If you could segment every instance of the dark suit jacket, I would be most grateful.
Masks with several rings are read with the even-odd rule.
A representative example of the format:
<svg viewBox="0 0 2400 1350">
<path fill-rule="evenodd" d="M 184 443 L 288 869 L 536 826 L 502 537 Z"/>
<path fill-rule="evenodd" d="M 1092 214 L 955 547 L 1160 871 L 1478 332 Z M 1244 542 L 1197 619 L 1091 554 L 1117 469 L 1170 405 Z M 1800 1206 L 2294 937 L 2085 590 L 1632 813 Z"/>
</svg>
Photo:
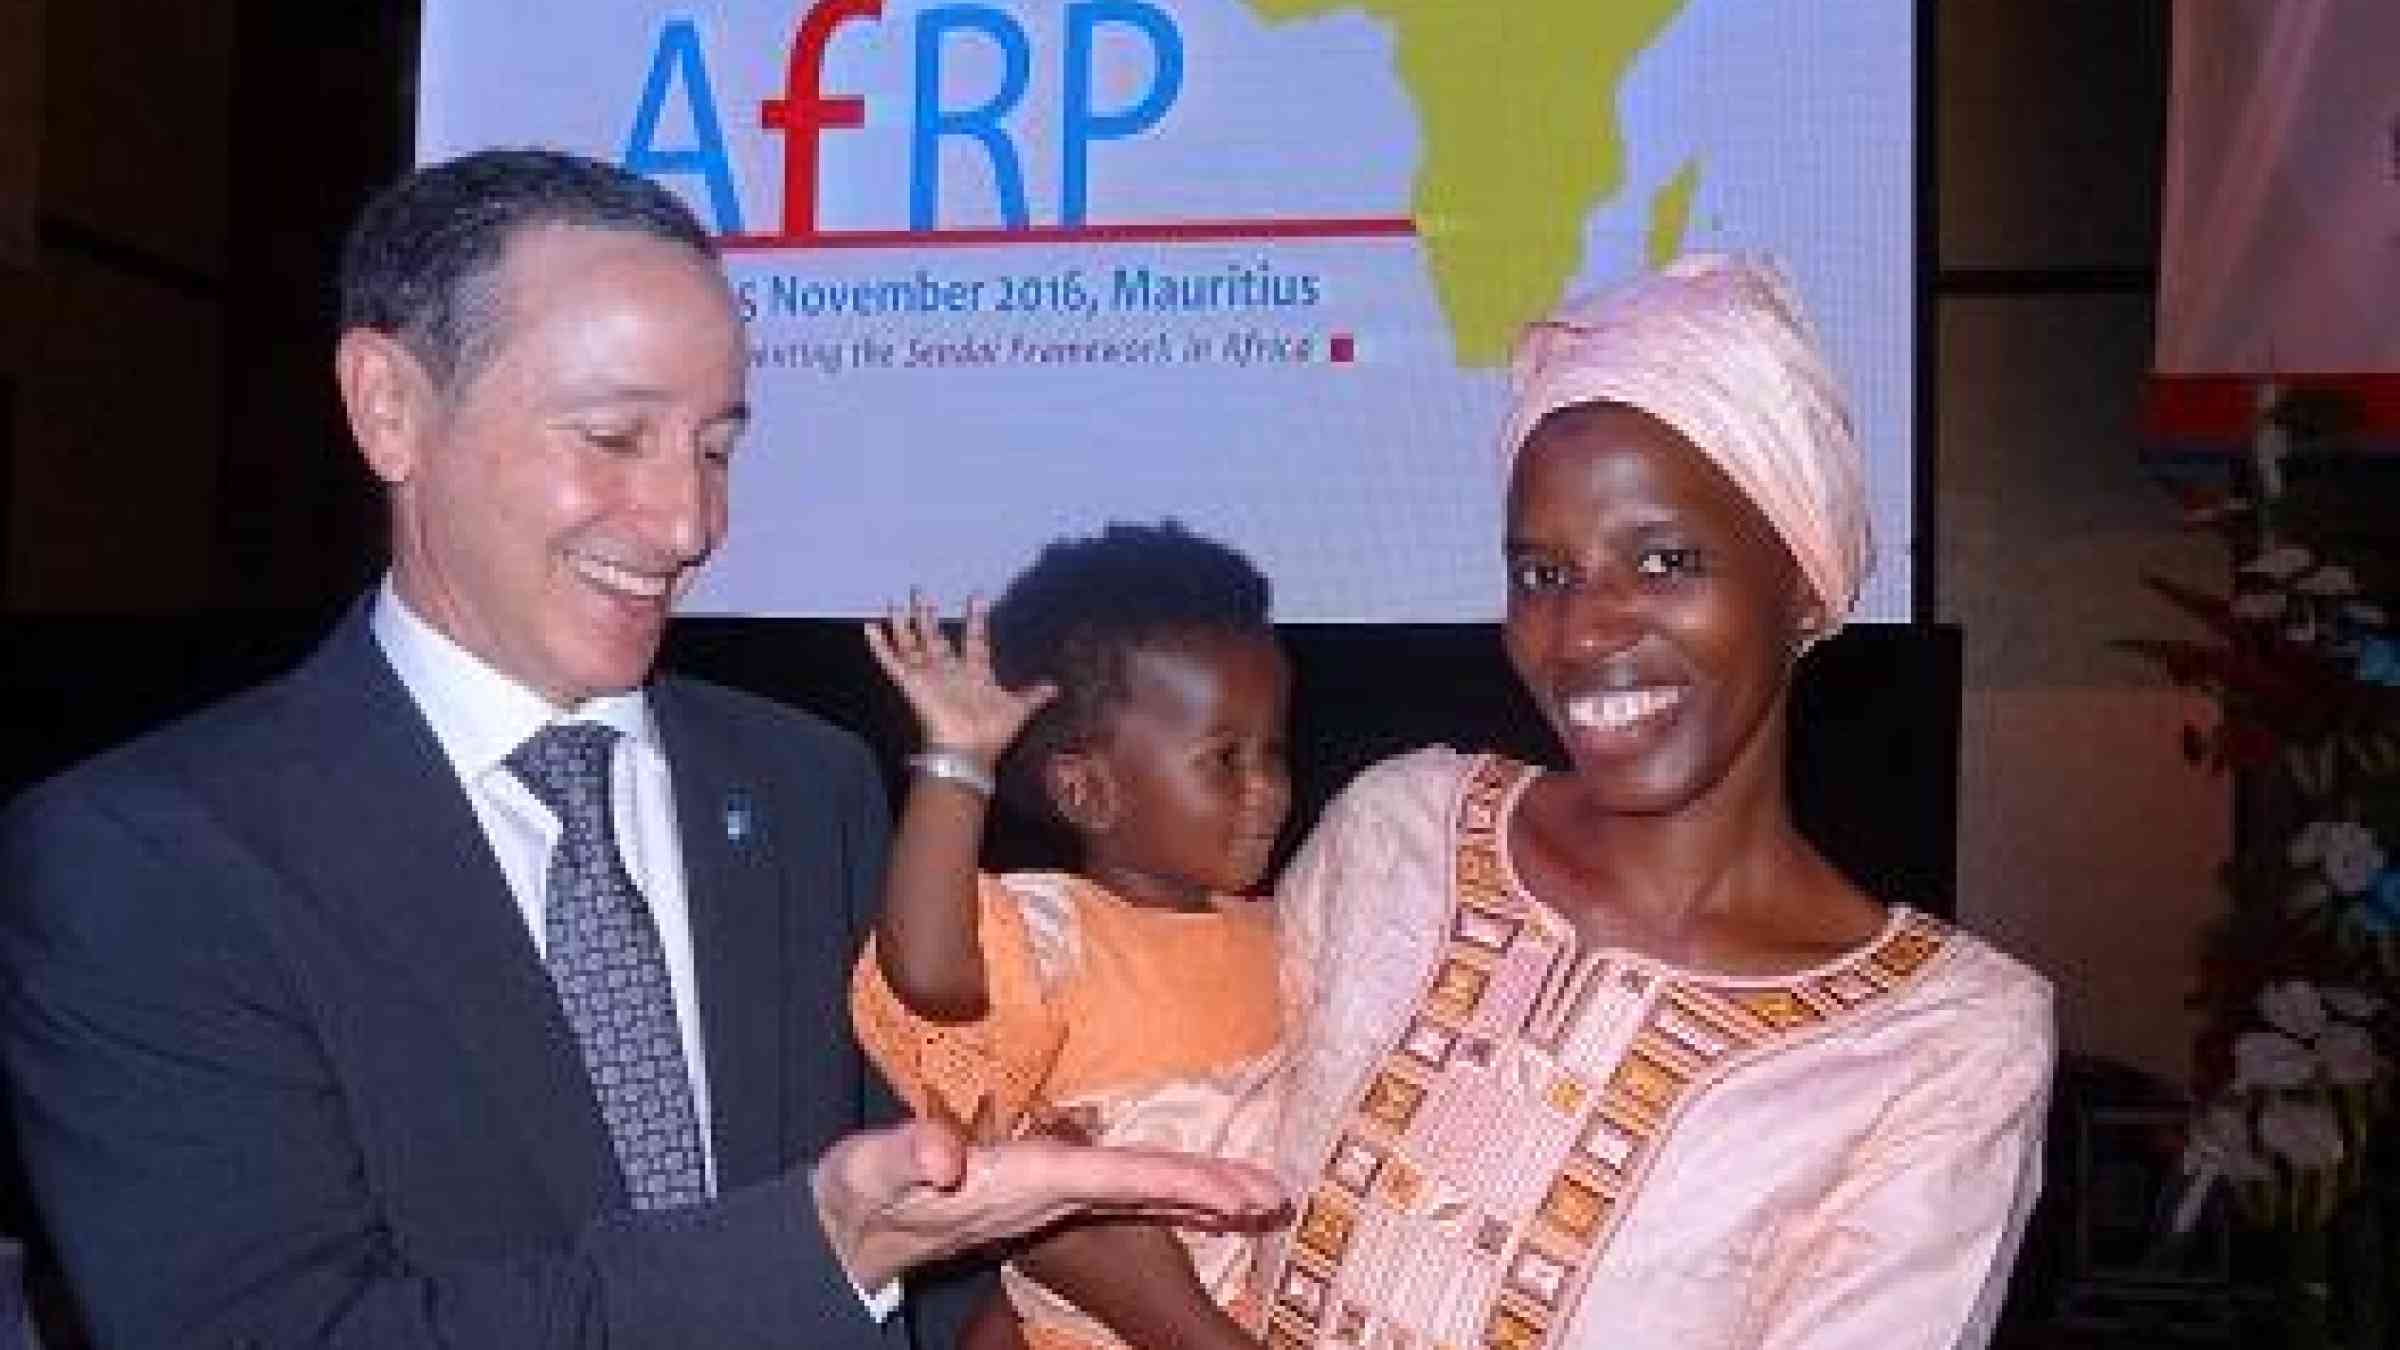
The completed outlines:
<svg viewBox="0 0 2400 1350">
<path fill-rule="evenodd" d="M 632 1215 L 573 1039 L 473 812 L 430 729 L 371 638 L 363 603 L 297 671 L 30 790 L 0 825 L 0 1040 L 25 1161 L 51 1234 L 101 1345 L 147 1346 L 830 1347 L 906 1342 L 904 1330 L 875 1328 L 826 1246 L 806 1184 L 806 1166 L 831 1140 L 888 1110 L 847 1030 L 846 975 L 879 882 L 888 820 L 877 772 L 860 742 L 802 714 L 725 689 L 670 678 L 652 685 L 652 707 L 673 769 L 714 1113 L 718 1202 L 664 1215 Z"/>
</svg>

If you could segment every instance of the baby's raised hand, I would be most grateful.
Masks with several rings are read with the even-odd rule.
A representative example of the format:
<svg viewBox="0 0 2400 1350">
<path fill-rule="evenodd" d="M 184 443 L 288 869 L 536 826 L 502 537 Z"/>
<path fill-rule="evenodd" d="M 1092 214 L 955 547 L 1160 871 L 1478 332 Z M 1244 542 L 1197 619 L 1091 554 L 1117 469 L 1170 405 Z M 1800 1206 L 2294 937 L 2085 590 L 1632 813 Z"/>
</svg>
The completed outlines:
<svg viewBox="0 0 2400 1350">
<path fill-rule="evenodd" d="M 1034 713 L 1056 695 L 1054 687 L 1044 683 L 1019 692 L 1002 688 L 992 670 L 986 614 L 975 597 L 968 600 L 960 640 L 955 644 L 941 631 L 934 607 L 913 591 L 906 609 L 893 606 L 883 620 L 867 622 L 864 633 L 872 656 L 908 700 L 918 718 L 925 745 L 966 752 L 988 765 L 994 762 Z"/>
</svg>

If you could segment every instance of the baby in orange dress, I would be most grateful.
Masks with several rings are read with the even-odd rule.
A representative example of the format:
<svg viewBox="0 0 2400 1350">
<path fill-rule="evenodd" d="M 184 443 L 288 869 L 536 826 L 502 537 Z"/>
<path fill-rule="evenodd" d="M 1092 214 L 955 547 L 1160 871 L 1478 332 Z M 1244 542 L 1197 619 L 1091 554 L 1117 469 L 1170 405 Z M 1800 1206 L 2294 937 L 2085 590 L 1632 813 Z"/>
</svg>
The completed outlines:
<svg viewBox="0 0 2400 1350">
<path fill-rule="evenodd" d="M 985 614 L 971 601 L 955 645 L 921 599 L 867 627 L 869 648 L 918 716 L 923 743 L 891 853 L 881 916 L 853 981 L 853 1017 L 865 1049 L 912 1107 L 998 1138 L 1062 1116 L 1097 1141 L 1245 1157 L 1273 1129 L 1273 1085 L 1282 1044 L 1275 936 L 1266 905 L 1254 899 L 1290 805 L 1285 740 L 1291 675 L 1268 618 L 1269 584 L 1241 555 L 1168 522 L 1052 543 Z M 993 790 L 1072 835 L 1081 854 L 1075 872 L 980 873 L 975 863 Z M 1214 1340 L 1257 1322 L 1248 1289 L 1254 1239 L 1244 1234 L 1184 1232 L 1196 1279 L 1229 1321 L 1203 1329 Z M 1103 1326 L 1012 1269 L 1002 1277 L 1029 1344 L 1037 1349 L 1121 1345 Z"/>
</svg>

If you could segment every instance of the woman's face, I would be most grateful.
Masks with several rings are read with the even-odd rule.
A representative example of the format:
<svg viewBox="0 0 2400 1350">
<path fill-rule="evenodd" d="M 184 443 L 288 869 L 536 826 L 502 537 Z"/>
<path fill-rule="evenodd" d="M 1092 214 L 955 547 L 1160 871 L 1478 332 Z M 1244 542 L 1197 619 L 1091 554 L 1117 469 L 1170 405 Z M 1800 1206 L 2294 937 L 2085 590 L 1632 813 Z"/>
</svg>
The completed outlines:
<svg viewBox="0 0 2400 1350">
<path fill-rule="evenodd" d="M 1732 777 L 1778 783 L 1783 770 L 1783 707 L 1794 639 L 1806 614 L 1797 567 L 1768 522 L 1722 472 L 1684 438 L 1651 416 L 1621 405 L 1595 403 L 1553 413 L 1528 439 L 1515 464 L 1508 501 L 1506 646 L 1515 669 L 1564 742 L 1585 791 L 1609 810 L 1637 813 L 1675 812 Z"/>
</svg>

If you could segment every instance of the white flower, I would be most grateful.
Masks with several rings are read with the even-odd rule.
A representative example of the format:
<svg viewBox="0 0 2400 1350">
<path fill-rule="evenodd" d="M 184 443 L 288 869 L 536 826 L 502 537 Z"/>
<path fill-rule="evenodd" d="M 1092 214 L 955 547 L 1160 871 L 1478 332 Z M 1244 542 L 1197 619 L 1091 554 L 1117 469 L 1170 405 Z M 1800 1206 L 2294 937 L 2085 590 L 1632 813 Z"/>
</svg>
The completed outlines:
<svg viewBox="0 0 2400 1350">
<path fill-rule="evenodd" d="M 2238 1093 L 2260 1088 L 2294 1088 L 2306 1084 L 2315 1070 L 2315 1060 L 2306 1045 L 2290 1036 L 2271 1031 L 2254 1031 L 2239 1036 L 2234 1043 L 2235 1075 L 2232 1089 Z"/>
<path fill-rule="evenodd" d="M 2381 1063 L 2372 1038 L 2365 1029 L 2346 1022 L 2330 1024 L 2314 1046 L 2325 1067 L 2327 1079 L 2335 1085 L 2351 1085 L 2367 1083 L 2375 1079 Z"/>
<path fill-rule="evenodd" d="M 2295 868 L 2321 866 L 2325 876 L 2338 893 L 2354 896 L 2365 889 L 2382 869 L 2387 859 L 2373 832 L 2357 822 L 2317 820 L 2309 823 L 2296 832 L 2287 848 L 2290 861 Z"/>
<path fill-rule="evenodd" d="M 2309 551 L 2296 545 L 2285 545 L 2246 562 L 2238 569 L 2242 572 L 2265 576 L 2277 581 L 2286 581 L 2309 568 L 2314 560 Z"/>
<path fill-rule="evenodd" d="M 2322 1102 L 2276 1098 L 2263 1107 L 2258 1122 L 2258 1135 L 2264 1147 L 2302 1169 L 2331 1167 L 2341 1161 L 2345 1150 L 2337 1119 L 2331 1109 Z"/>
<path fill-rule="evenodd" d="M 2232 1181 L 2266 1180 L 2271 1172 L 2254 1147 L 2245 1110 L 2238 1104 L 2220 1103 L 2199 1116 L 2193 1123 L 2182 1160 L 2182 1169 L 2188 1174 L 2208 1170 Z"/>
<path fill-rule="evenodd" d="M 2347 596 L 2356 594 L 2358 590 L 2357 582 L 2349 569 L 2341 565 L 2327 564 L 2307 573 L 2294 583 L 2294 589 L 2305 594 L 2321 596 Z"/>
<path fill-rule="evenodd" d="M 2197 1222 L 2208 1194 L 2220 1179 L 2237 1183 L 2270 1179 L 2272 1172 L 2253 1146 L 2248 1120 L 2240 1105 L 2219 1104 L 2194 1120 L 2181 1161 L 2182 1170 L 2190 1179 L 2179 1201 L 2172 1222 L 2175 1233 L 2188 1233 Z"/>
<path fill-rule="evenodd" d="M 2320 991 L 2322 998 L 2333 1012 L 2355 1021 L 2364 1021 L 2375 1017 L 2385 1005 L 2381 998 L 2357 989 L 2345 986 L 2327 986 Z"/>
<path fill-rule="evenodd" d="M 2371 831 L 2355 822 L 2343 821 L 2330 824 L 2324 840 L 2322 866 L 2328 881 L 2339 894 L 2357 895 L 2372 884 L 2385 865 L 2386 855 Z"/>
<path fill-rule="evenodd" d="M 2238 618 L 2253 620 L 2276 618 L 2284 613 L 2288 604 L 2288 597 L 2281 591 L 2252 591 L 2239 594 L 2232 600 L 2231 611 Z"/>
<path fill-rule="evenodd" d="M 2302 1041 L 2312 1040 L 2323 1031 L 2327 1023 L 2327 1013 L 2317 990 L 2305 980 L 2292 980 L 2266 985 L 2259 994 L 2259 1010 L 2269 1025 Z"/>
</svg>

